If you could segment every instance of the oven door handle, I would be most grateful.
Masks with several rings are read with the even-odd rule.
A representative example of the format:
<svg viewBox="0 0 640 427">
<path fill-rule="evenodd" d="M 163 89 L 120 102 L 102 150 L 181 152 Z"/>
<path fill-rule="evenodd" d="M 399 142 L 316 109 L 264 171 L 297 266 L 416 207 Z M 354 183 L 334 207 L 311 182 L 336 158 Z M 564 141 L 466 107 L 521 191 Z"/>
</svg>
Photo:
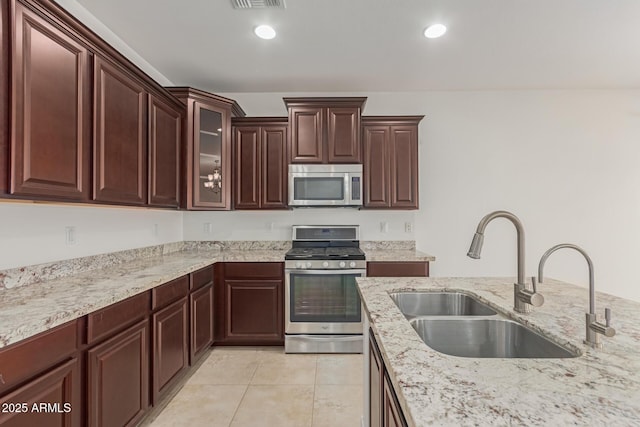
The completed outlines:
<svg viewBox="0 0 640 427">
<path fill-rule="evenodd" d="M 287 275 L 293 273 L 303 275 L 327 275 L 334 274 L 332 275 L 347 274 L 360 274 L 363 278 L 366 274 L 366 269 L 360 269 L 342 270 L 338 269 L 332 270 L 306 270 L 290 269 L 286 269 L 285 272 Z"/>
<path fill-rule="evenodd" d="M 287 335 L 290 337 L 300 337 L 308 340 L 317 341 L 346 341 L 363 340 L 363 334 L 339 335 L 329 335 L 325 336 L 319 335 L 298 334 L 296 335 Z"/>
</svg>

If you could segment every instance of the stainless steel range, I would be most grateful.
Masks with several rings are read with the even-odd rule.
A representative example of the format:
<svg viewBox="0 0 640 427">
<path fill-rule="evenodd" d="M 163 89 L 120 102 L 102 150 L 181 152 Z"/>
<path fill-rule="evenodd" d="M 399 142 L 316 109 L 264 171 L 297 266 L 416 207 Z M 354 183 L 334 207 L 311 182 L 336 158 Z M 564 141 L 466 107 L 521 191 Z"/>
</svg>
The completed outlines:
<svg viewBox="0 0 640 427">
<path fill-rule="evenodd" d="M 285 353 L 363 353 L 363 327 L 360 297 L 357 290 L 355 278 L 366 276 L 366 266 L 365 255 L 359 247 L 359 226 L 293 226 L 293 239 L 292 248 L 285 256 Z"/>
</svg>

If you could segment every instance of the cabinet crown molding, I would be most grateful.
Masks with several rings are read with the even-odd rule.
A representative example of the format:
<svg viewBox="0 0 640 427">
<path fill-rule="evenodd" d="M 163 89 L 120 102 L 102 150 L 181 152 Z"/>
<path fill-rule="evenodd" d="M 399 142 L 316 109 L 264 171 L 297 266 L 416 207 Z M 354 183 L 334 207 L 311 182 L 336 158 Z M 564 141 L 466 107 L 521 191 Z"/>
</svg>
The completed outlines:
<svg viewBox="0 0 640 427">
<path fill-rule="evenodd" d="M 361 119 L 363 125 L 372 122 L 378 123 L 401 124 L 410 124 L 415 125 L 419 124 L 421 120 L 426 116 L 422 115 L 412 115 L 410 116 L 362 116 Z"/>
<path fill-rule="evenodd" d="M 232 117 L 232 125 L 255 124 L 278 124 L 287 125 L 289 118 L 287 117 Z"/>
<path fill-rule="evenodd" d="M 283 100 L 287 108 L 299 106 L 307 106 L 311 104 L 319 105 L 329 107 L 358 107 L 363 110 L 368 97 L 283 97 Z"/>
<path fill-rule="evenodd" d="M 167 90 L 175 96 L 185 102 L 186 98 L 190 98 L 196 100 L 203 101 L 207 103 L 216 102 L 220 103 L 223 106 L 230 106 L 232 115 L 234 117 L 245 117 L 246 113 L 238 103 L 234 100 L 201 90 L 192 87 L 182 86 L 175 86 L 173 87 L 166 87 Z"/>
</svg>

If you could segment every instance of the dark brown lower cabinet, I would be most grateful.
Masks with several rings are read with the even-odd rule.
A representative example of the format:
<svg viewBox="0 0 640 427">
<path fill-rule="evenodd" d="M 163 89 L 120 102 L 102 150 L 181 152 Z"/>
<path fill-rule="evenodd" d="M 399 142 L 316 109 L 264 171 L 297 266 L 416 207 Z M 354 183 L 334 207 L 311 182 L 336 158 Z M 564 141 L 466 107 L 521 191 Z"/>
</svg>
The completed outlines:
<svg viewBox="0 0 640 427">
<path fill-rule="evenodd" d="M 82 412 L 81 403 L 80 370 L 80 362 L 76 357 L 68 361 L 46 373 L 37 377 L 8 395 L 0 398 L 0 425 L 4 427 L 29 427 L 40 426 L 63 427 L 80 426 Z"/>
<path fill-rule="evenodd" d="M 241 345 L 283 345 L 284 341 L 283 285 L 284 263 L 224 263 L 216 266 L 217 270 L 218 280 L 223 286 L 218 288 L 216 298 L 216 335 L 215 339 L 216 343 Z"/>
<path fill-rule="evenodd" d="M 227 340 L 250 341 L 277 341 L 281 339 L 281 327 L 280 323 L 282 306 L 280 301 L 281 295 L 282 282 L 278 280 L 266 280 L 225 280 L 225 292 L 227 297 L 225 309 L 226 309 L 225 317 L 227 321 L 226 334 Z"/>
<path fill-rule="evenodd" d="M 407 425 L 390 382 L 388 375 L 385 369 L 383 388 L 383 400 L 382 404 L 383 420 L 383 426 L 388 427 L 406 427 Z"/>
<path fill-rule="evenodd" d="M 87 384 L 88 426 L 113 427 L 134 426 L 143 416 L 149 405 L 149 321 L 146 319 L 87 351 Z"/>
<path fill-rule="evenodd" d="M 369 359 L 370 367 L 369 372 L 370 388 L 369 392 L 370 422 L 370 427 L 406 427 L 407 424 L 390 381 L 390 379 L 372 331 L 370 329 L 369 334 L 370 339 L 369 344 Z"/>
<path fill-rule="evenodd" d="M 369 261 L 367 264 L 367 277 L 429 277 L 429 262 L 425 261 Z"/>
<path fill-rule="evenodd" d="M 82 387 L 81 376 L 81 358 L 78 351 L 78 321 L 74 320 L 67 323 L 4 348 L 0 349 L 0 427 L 9 426 L 13 427 L 50 426 L 69 427 L 83 425 Z"/>
<path fill-rule="evenodd" d="M 213 286 L 209 285 L 194 292 L 190 296 L 191 324 L 190 357 L 190 361 L 191 365 L 203 355 L 213 342 Z"/>
<path fill-rule="evenodd" d="M 369 376 L 370 380 L 369 397 L 369 413 L 370 427 L 382 427 L 382 414 L 383 388 L 384 366 L 373 338 L 371 338 L 369 342 Z"/>
<path fill-rule="evenodd" d="M 157 403 L 163 393 L 180 378 L 180 376 L 189 366 L 188 352 L 189 344 L 189 327 L 187 298 L 185 297 L 164 308 L 153 314 L 153 359 L 152 364 L 153 376 L 152 397 L 153 405 Z"/>
</svg>

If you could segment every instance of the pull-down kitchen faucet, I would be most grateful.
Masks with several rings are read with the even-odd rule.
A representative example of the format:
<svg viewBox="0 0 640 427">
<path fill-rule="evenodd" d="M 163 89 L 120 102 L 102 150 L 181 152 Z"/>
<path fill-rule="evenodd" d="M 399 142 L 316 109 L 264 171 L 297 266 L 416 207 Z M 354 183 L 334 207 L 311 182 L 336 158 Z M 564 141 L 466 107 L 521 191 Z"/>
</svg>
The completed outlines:
<svg viewBox="0 0 640 427">
<path fill-rule="evenodd" d="M 544 301 L 544 297 L 537 293 L 537 289 L 535 278 L 532 278 L 532 289 L 528 288 L 525 282 L 525 242 L 524 229 L 522 224 L 518 217 L 511 213 L 506 211 L 495 211 L 485 216 L 479 223 L 467 255 L 472 258 L 479 260 L 484 238 L 484 231 L 489 222 L 496 218 L 500 217 L 508 219 L 516 226 L 517 236 L 517 282 L 514 286 L 514 310 L 520 313 L 530 313 L 532 310 L 532 306 L 540 307 Z"/>
<path fill-rule="evenodd" d="M 611 310 L 605 307 L 605 324 L 598 322 L 595 312 L 595 285 L 593 264 L 589 256 L 583 249 L 576 245 L 567 243 L 563 243 L 552 247 L 544 253 L 540 260 L 538 268 L 538 279 L 539 283 L 543 283 L 543 271 L 546 260 L 552 253 L 559 249 L 564 248 L 574 249 L 583 255 L 587 262 L 589 271 L 589 311 L 586 315 L 586 338 L 583 343 L 595 348 L 602 348 L 599 335 L 604 335 L 608 337 L 615 336 L 616 330 L 610 326 L 611 316 Z"/>
</svg>

